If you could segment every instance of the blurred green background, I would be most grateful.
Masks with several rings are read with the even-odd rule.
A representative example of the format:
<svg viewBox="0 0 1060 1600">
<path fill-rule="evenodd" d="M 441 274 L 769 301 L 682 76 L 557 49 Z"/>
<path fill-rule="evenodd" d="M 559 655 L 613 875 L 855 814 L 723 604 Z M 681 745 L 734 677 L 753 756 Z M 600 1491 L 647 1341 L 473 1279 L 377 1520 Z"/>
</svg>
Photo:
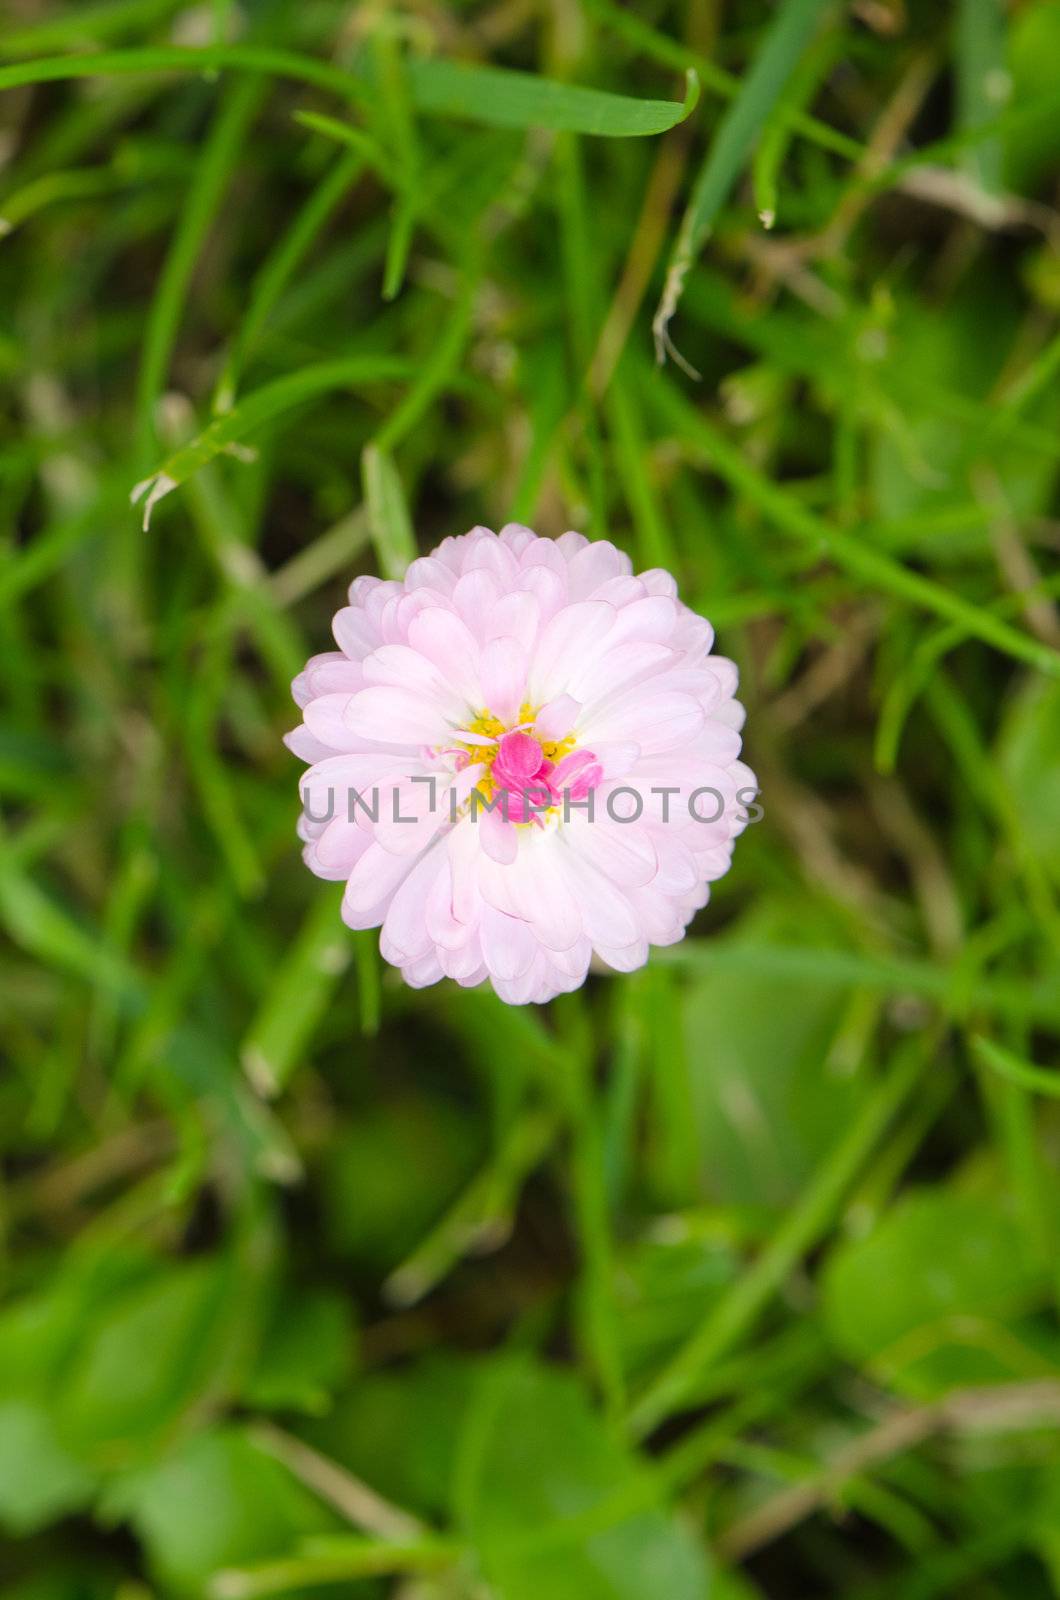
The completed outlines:
<svg viewBox="0 0 1060 1600">
<path fill-rule="evenodd" d="M 412 1600 L 917 1600 L 1060 1595 L 1060 1280 L 1056 1254 L 1060 997 L 1060 428 L 1060 3 L 683 0 L 410 0 L 398 6 L 334 0 L 0 0 L 0 936 L 0 1531 L 0 1584 L 16 1600 L 332 1594 Z M 483 993 L 404 990 L 299 861 L 289 683 L 359 571 L 392 571 L 446 534 L 513 519 L 615 539 L 642 565 L 669 565 L 741 667 L 748 747 L 766 808 L 685 944 L 542 1010 L 507 1010 Z M 129 493 L 163 467 L 177 486 L 143 526 Z M 669 280 L 668 335 L 680 357 L 656 366 L 651 323 Z M 703 91 L 686 117 L 686 68 Z"/>
</svg>

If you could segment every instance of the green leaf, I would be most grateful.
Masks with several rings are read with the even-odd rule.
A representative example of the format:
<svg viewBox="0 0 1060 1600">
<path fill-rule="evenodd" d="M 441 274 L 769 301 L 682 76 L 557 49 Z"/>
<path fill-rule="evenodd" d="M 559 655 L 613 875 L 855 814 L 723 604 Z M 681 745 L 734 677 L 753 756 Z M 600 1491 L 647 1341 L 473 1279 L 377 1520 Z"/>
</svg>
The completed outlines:
<svg viewBox="0 0 1060 1600">
<path fill-rule="evenodd" d="M 314 1446 L 366 1481 L 380 1494 L 431 1521 L 441 1521 L 450 1511 L 456 1445 L 462 1421 L 479 1381 L 479 1364 L 470 1359 L 439 1351 L 398 1369 L 365 1374 L 323 1419 L 306 1425 L 306 1436 Z"/>
<path fill-rule="evenodd" d="M 1016 693 L 1009 706 L 997 747 L 999 764 L 1010 789 L 1018 803 L 1021 826 L 1031 848 L 1060 883 L 1060 833 L 1055 822 L 1060 815 L 1060 764 L 1055 757 L 1060 745 L 1060 684 L 1031 679 Z"/>
<path fill-rule="evenodd" d="M 864 1364 L 882 1380 L 919 1395 L 932 1395 L 958 1385 L 992 1382 L 1029 1374 L 1019 1364 L 1030 1356 L 1012 1332 L 1012 1319 L 1036 1303 L 1044 1287 L 1040 1271 L 1030 1260 L 1024 1236 L 1010 1211 L 993 1194 L 960 1192 L 939 1188 L 910 1194 L 893 1207 L 867 1237 L 842 1243 L 831 1255 L 823 1277 L 823 1311 L 826 1329 L 839 1352 L 847 1359 Z"/>
<path fill-rule="evenodd" d="M 362 454 L 362 477 L 372 539 L 375 545 L 381 571 L 386 578 L 401 579 L 417 552 L 406 500 L 399 475 L 389 452 L 383 446 L 373 443 L 366 446 Z"/>
<path fill-rule="evenodd" d="M 107 1498 L 109 1514 L 127 1519 L 145 1546 L 152 1569 L 178 1592 L 201 1596 L 204 1582 L 221 1569 L 285 1554 L 298 1539 L 334 1530 L 336 1520 L 277 1462 L 259 1448 L 237 1427 L 221 1427 L 196 1434 L 170 1455 L 116 1483 Z"/>
<path fill-rule="evenodd" d="M 442 60 L 410 61 L 407 71 L 413 101 L 418 111 L 457 117 L 498 127 L 521 128 L 537 127 L 611 137 L 645 136 L 663 132 L 685 119 L 698 101 L 699 85 L 695 71 L 686 72 L 686 93 L 683 102 L 644 100 L 560 82 L 528 73 Z"/>
<path fill-rule="evenodd" d="M 210 1375 L 204 1364 L 206 1334 L 220 1311 L 225 1282 L 216 1262 L 206 1261 L 173 1266 L 117 1300 L 96 1330 L 90 1333 L 62 1404 L 65 1432 L 84 1449 L 121 1447 L 152 1438 L 170 1424 Z"/>
<path fill-rule="evenodd" d="M 56 1518 L 83 1508 L 90 1500 L 96 1483 L 92 1473 L 61 1444 L 52 1418 L 45 1409 L 25 1400 L 11 1399 L 0 1404 L 0 1525 L 21 1537 L 34 1532 Z"/>
<path fill-rule="evenodd" d="M 788 1206 L 841 1134 L 862 1097 L 862 1082 L 831 1052 L 847 1003 L 842 987 L 826 972 L 787 976 L 763 969 L 709 971 L 688 988 L 683 1004 L 701 1174 L 711 1193 L 726 1204 Z M 756 917 L 747 929 L 772 937 L 793 932 L 780 914 Z"/>
<path fill-rule="evenodd" d="M 135 975 L 97 935 L 74 920 L 61 904 L 9 859 L 0 844 L 0 923 L 13 941 L 37 958 L 56 968 L 105 988 L 129 994 L 136 990 Z"/>
<path fill-rule="evenodd" d="M 327 1410 L 332 1395 L 347 1379 L 354 1359 L 356 1331 L 348 1299 L 328 1290 L 303 1291 L 291 1286 L 278 1298 L 255 1365 L 243 1387 L 242 1396 L 248 1405 L 267 1410 L 292 1409 L 315 1415 Z"/>
<path fill-rule="evenodd" d="M 513 1361 L 500 1363 L 488 1372 L 478 1401 L 469 1419 L 458 1480 L 467 1532 L 479 1550 L 483 1568 L 501 1600 L 646 1600 L 645 1596 L 665 1595 L 667 1600 L 706 1600 L 709 1578 L 704 1556 L 691 1536 L 669 1512 L 653 1507 L 647 1467 L 616 1443 L 590 1405 L 578 1380 L 568 1373 Z M 568 1540 L 564 1524 L 596 1523 L 590 1538 L 584 1528 Z M 643 1508 L 622 1512 L 627 1496 Z M 612 1517 L 604 1508 L 609 1502 L 616 1506 Z"/>
</svg>

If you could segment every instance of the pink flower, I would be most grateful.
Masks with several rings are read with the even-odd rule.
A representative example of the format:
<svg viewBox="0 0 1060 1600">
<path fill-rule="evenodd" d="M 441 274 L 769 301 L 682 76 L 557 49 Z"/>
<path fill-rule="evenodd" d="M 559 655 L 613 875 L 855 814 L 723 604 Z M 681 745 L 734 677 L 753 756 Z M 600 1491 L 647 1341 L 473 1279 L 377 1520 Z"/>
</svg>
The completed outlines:
<svg viewBox="0 0 1060 1600">
<path fill-rule="evenodd" d="M 593 954 L 621 972 L 642 966 L 651 946 L 677 942 L 729 862 L 758 786 L 740 759 L 742 714 L 733 662 L 710 654 L 713 629 L 678 600 L 673 578 L 660 568 L 633 575 L 630 560 L 611 544 L 570 532 L 553 542 L 511 523 L 498 534 L 478 527 L 411 564 L 402 583 L 360 576 L 333 622 L 338 651 L 313 657 L 292 688 L 305 720 L 286 742 L 311 767 L 302 777 L 304 858 L 318 876 L 347 880 L 342 916 L 354 929 L 381 926 L 381 952 L 417 988 L 448 976 L 467 987 L 488 980 L 507 1003 L 541 1002 L 583 983 Z"/>
</svg>

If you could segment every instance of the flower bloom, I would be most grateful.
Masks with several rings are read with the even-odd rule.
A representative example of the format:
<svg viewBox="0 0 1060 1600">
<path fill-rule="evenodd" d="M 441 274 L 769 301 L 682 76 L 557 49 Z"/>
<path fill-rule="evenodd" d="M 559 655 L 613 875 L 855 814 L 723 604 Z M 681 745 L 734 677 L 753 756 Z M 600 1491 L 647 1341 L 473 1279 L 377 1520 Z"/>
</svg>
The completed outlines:
<svg viewBox="0 0 1060 1600">
<path fill-rule="evenodd" d="M 338 651 L 313 657 L 292 687 L 305 721 L 286 741 L 310 766 L 302 778 L 304 859 L 320 877 L 347 881 L 342 916 L 352 928 L 381 927 L 381 952 L 417 988 L 447 976 L 468 987 L 487 980 L 508 1003 L 541 1002 L 583 983 L 593 954 L 616 970 L 631 971 L 646 961 L 650 946 L 676 943 L 725 870 L 757 787 L 754 775 L 739 760 L 742 714 L 733 662 L 710 654 L 714 630 L 677 598 L 675 580 L 660 568 L 633 575 L 630 559 L 611 544 L 568 532 L 554 542 L 512 523 L 496 534 L 482 527 L 446 540 L 430 555 L 412 562 L 402 583 L 359 576 L 333 622 Z"/>
</svg>

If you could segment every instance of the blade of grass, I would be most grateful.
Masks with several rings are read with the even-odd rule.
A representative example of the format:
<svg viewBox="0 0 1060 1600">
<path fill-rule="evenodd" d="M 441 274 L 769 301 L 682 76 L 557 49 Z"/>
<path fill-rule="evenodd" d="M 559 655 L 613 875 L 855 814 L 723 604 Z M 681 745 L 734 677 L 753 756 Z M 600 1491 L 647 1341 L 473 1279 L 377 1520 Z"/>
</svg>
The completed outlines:
<svg viewBox="0 0 1060 1600">
<path fill-rule="evenodd" d="M 691 939 L 653 952 L 654 962 L 711 971 L 766 974 L 833 982 L 896 995 L 911 994 L 938 1004 L 947 1015 L 959 1020 L 983 1010 L 1018 1019 L 1029 1018 L 1052 1024 L 1060 1020 L 1060 995 L 1049 977 L 1039 982 L 994 977 L 976 970 L 965 973 L 922 961 L 892 957 L 876 957 L 849 950 L 816 946 L 794 947 L 740 941 L 724 942 Z"/>
<path fill-rule="evenodd" d="M 599 1106 L 592 1087 L 594 1036 L 580 995 L 565 995 L 555 1004 L 569 1064 L 556 1075 L 559 1104 L 565 1111 L 571 1134 L 574 1213 L 582 1268 L 575 1299 L 579 1337 L 600 1388 L 606 1414 L 617 1425 L 627 1402 L 615 1301 L 616 1264 L 609 1211 L 607 1176 Z"/>
<path fill-rule="evenodd" d="M 653 321 L 657 359 L 662 363 L 667 353 L 676 354 L 668 329 L 679 304 L 686 276 L 710 234 L 718 214 L 745 163 L 751 144 L 773 109 L 825 9 L 826 0 L 782 0 L 738 95 L 722 118 L 697 179 L 672 252 L 662 296 Z"/>
<path fill-rule="evenodd" d="M 131 491 L 133 503 L 144 500 L 144 529 L 148 527 L 153 506 L 220 453 L 227 450 L 265 424 L 293 408 L 332 390 L 353 388 L 370 383 L 408 376 L 409 363 L 389 356 L 361 356 L 311 365 L 251 392 L 227 415 L 217 419 L 187 444 L 180 448 Z"/>
<path fill-rule="evenodd" d="M 699 97 L 698 77 L 692 69 L 686 70 L 686 90 L 683 102 L 641 100 L 507 69 L 474 66 L 442 59 L 409 62 L 408 73 L 414 104 L 423 113 L 454 116 L 498 127 L 521 128 L 537 127 L 606 137 L 635 137 L 662 133 L 690 115 Z"/>
<path fill-rule="evenodd" d="M 393 205 L 384 264 L 382 296 L 385 301 L 394 300 L 403 283 L 422 194 L 420 149 L 410 98 L 410 83 L 407 65 L 394 39 L 384 31 L 372 36 L 373 61 L 379 92 L 374 109 L 384 131 L 382 142 L 402 173 L 402 180 Z"/>
<path fill-rule="evenodd" d="M 972 1053 L 981 1066 L 987 1067 L 982 1085 L 987 1108 L 995 1125 L 997 1143 L 1008 1172 L 1022 1228 L 1038 1262 L 1046 1267 L 1055 1261 L 1055 1188 L 1040 1144 L 1032 1085 L 1040 1070 L 1024 1063 L 1019 1057 L 980 1034 L 971 1038 Z M 1060 1074 L 1039 1073 L 1051 1088 L 1038 1087 L 1041 1093 L 1060 1095 Z M 1030 1074 L 1031 1082 L 1018 1080 L 1020 1071 Z M 992 1051 L 996 1052 L 992 1071 L 988 1059 Z M 998 1060 L 1007 1063 L 999 1068 Z"/>
<path fill-rule="evenodd" d="M 240 1047 L 240 1060 L 257 1093 L 270 1098 L 280 1093 L 292 1077 L 326 1011 L 332 994 L 352 959 L 351 937 L 339 916 L 341 896 L 333 892 L 319 894 L 278 968 L 276 979 L 268 989 Z"/>
<path fill-rule="evenodd" d="M 913 704 L 932 679 L 937 663 L 969 638 L 967 629 L 948 624 L 922 639 L 895 673 L 886 689 L 880 711 L 874 745 L 874 761 L 879 772 L 889 774 L 895 771 L 902 733 Z M 989 608 L 1001 617 L 1018 614 L 1028 601 L 1037 597 L 1049 598 L 1060 592 L 1060 575 L 1032 590 L 1001 596 Z"/>
<path fill-rule="evenodd" d="M 983 741 L 973 715 L 965 699 L 946 672 L 938 667 L 924 692 L 926 706 L 953 755 L 969 791 L 980 800 L 992 823 L 999 825 L 1025 889 L 1028 906 L 1052 946 L 1054 956 L 1060 955 L 1060 913 L 1046 868 L 1027 837 L 1021 817 L 1019 796 L 1013 792 Z"/>
<path fill-rule="evenodd" d="M 382 1290 L 387 1303 L 404 1308 L 417 1304 L 446 1277 L 462 1257 L 500 1247 L 514 1225 L 514 1213 L 524 1182 L 550 1151 L 556 1141 L 557 1119 L 545 1111 L 531 1110 L 516 1116 L 489 1164 L 475 1176 L 432 1229 L 388 1276 Z"/>
<path fill-rule="evenodd" d="M 389 452 L 374 443 L 366 446 L 362 454 L 362 477 L 370 530 L 381 572 L 388 578 L 402 578 L 409 564 L 417 554 L 413 530 L 401 481 Z"/>
<path fill-rule="evenodd" d="M 775 224 L 778 208 L 779 175 L 796 130 L 797 116 L 813 99 L 823 79 L 830 73 L 842 51 L 843 39 L 837 30 L 823 35 L 811 44 L 798 64 L 762 130 L 753 158 L 752 179 L 755 209 L 764 228 L 770 229 Z"/>
<path fill-rule="evenodd" d="M 613 468 L 621 481 L 636 533 L 638 565 L 647 568 L 662 566 L 672 571 L 679 567 L 678 554 L 669 528 L 657 502 L 652 475 L 650 445 L 645 436 L 635 386 L 629 379 L 627 366 L 623 362 L 614 375 L 605 397 L 605 407 L 613 440 L 612 458 Z"/>
<path fill-rule="evenodd" d="M 303 549 L 299 551 L 271 576 L 271 587 L 277 603 L 283 607 L 293 605 L 340 573 L 347 571 L 369 541 L 370 536 L 366 512 L 363 506 L 358 506 Z"/>
<path fill-rule="evenodd" d="M 528 73 L 437 60 L 410 63 L 409 76 L 413 104 L 424 113 L 454 116 L 500 127 L 544 127 L 611 137 L 647 136 L 665 131 L 692 113 L 698 97 L 698 77 L 690 69 L 686 76 L 686 93 L 682 102 L 649 100 L 561 83 Z M 310 83 L 358 101 L 371 101 L 375 91 L 369 79 L 292 51 L 245 45 L 213 45 L 201 48 L 153 47 L 46 58 L 0 69 L 0 90 L 65 79 L 150 72 L 204 72 L 228 67 Z"/>
<path fill-rule="evenodd" d="M 361 100 L 370 94 L 370 85 L 358 75 L 296 52 L 252 45 L 212 46 L 203 47 L 153 46 L 78 55 L 60 55 L 0 68 L 0 91 L 32 84 L 88 78 L 173 72 L 205 75 L 228 67 L 254 74 L 291 79 L 334 92 L 346 100 Z"/>
<path fill-rule="evenodd" d="M 246 820 L 229 764 L 220 753 L 219 724 L 222 718 L 224 697 L 232 671 L 233 641 L 229 635 L 212 638 L 197 669 L 185 712 L 185 744 L 189 768 L 197 786 L 203 813 L 212 829 L 234 890 L 242 897 L 256 898 L 265 886 L 266 877 L 258 835 Z"/>
<path fill-rule="evenodd" d="M 369 1038 L 379 1033 L 382 1011 L 382 984 L 377 934 L 373 930 L 355 931 L 353 938 L 353 944 L 357 982 L 360 1023 L 362 1034 Z"/>
<path fill-rule="evenodd" d="M 97 987 L 129 994 L 134 990 L 134 976 L 130 967 L 106 944 L 76 922 L 57 900 L 47 893 L 32 879 L 8 863 L 5 846 L 0 849 L 0 921 L 12 941 L 46 964 L 88 981 Z"/>
<path fill-rule="evenodd" d="M 87 45 L 98 45 L 105 40 L 129 31 L 150 26 L 180 8 L 185 0 L 106 0 L 103 4 L 79 6 L 73 15 L 69 12 L 17 29 L 6 30 L 0 41 L 0 56 L 36 56 L 56 47 L 75 48 Z"/>
<path fill-rule="evenodd" d="M 557 142 L 555 157 L 557 171 L 556 196 L 560 227 L 560 249 L 567 298 L 569 338 L 577 379 L 576 404 L 587 465 L 590 531 L 597 537 L 603 536 L 607 527 L 607 478 L 597 409 L 589 385 L 591 362 L 603 315 L 598 263 L 594 247 L 590 205 L 586 186 L 581 146 L 572 136 L 561 137 Z"/>
<path fill-rule="evenodd" d="M 433 345 L 408 393 L 377 431 L 373 443 L 382 450 L 389 452 L 414 430 L 426 413 L 435 397 L 442 391 L 457 370 L 470 333 L 477 294 L 481 280 L 478 269 L 469 269 L 464 275 L 454 304 L 445 316 L 443 330 Z"/>
<path fill-rule="evenodd" d="M 1060 1097 L 1060 1072 L 1053 1072 L 1038 1068 L 986 1036 L 981 1034 L 972 1036 L 970 1041 L 973 1052 L 982 1064 L 1009 1082 L 1031 1092 L 1052 1097 Z"/>
<path fill-rule="evenodd" d="M 213 1600 L 253 1600 L 259 1596 L 280 1594 L 314 1585 L 333 1585 L 373 1576 L 441 1571 L 457 1562 L 463 1553 L 462 1546 L 436 1539 L 406 1543 L 335 1538 L 327 1542 L 328 1548 L 246 1568 L 222 1570 L 211 1580 L 208 1591 Z"/>
<path fill-rule="evenodd" d="M 165 384 L 193 272 L 206 235 L 229 182 L 250 124 L 264 98 L 264 85 L 259 79 L 247 78 L 237 82 L 225 96 L 202 149 L 148 316 L 137 388 L 136 408 L 140 454 L 146 465 L 156 446 L 155 409 Z"/>
<path fill-rule="evenodd" d="M 90 504 L 53 521 L 37 535 L 26 548 L 7 555 L 0 563 L 0 608 L 8 607 L 61 569 L 75 551 L 115 515 L 120 515 L 127 498 L 122 486 L 107 484 Z"/>
<path fill-rule="evenodd" d="M 216 413 L 228 413 L 234 404 L 237 384 L 270 311 L 347 191 L 354 185 L 363 170 L 364 162 L 359 153 L 351 151 L 339 158 L 313 190 L 302 208 L 257 272 L 250 287 L 248 304 L 215 390 L 212 410 Z"/>
<path fill-rule="evenodd" d="M 960 0 L 957 9 L 955 45 L 956 49 L 957 123 L 960 131 L 971 129 L 1004 109 L 1011 87 L 1006 61 L 1006 26 L 1004 9 L 999 0 Z M 966 154 L 964 166 L 976 183 L 988 193 L 999 193 L 1002 185 L 1003 143 L 998 139 L 978 141 Z"/>
<path fill-rule="evenodd" d="M 58 202 L 88 199 L 123 189 L 133 181 L 131 174 L 110 166 L 49 172 L 6 196 L 0 204 L 0 239 L 4 238 L 28 219 L 46 207 Z"/>
</svg>

